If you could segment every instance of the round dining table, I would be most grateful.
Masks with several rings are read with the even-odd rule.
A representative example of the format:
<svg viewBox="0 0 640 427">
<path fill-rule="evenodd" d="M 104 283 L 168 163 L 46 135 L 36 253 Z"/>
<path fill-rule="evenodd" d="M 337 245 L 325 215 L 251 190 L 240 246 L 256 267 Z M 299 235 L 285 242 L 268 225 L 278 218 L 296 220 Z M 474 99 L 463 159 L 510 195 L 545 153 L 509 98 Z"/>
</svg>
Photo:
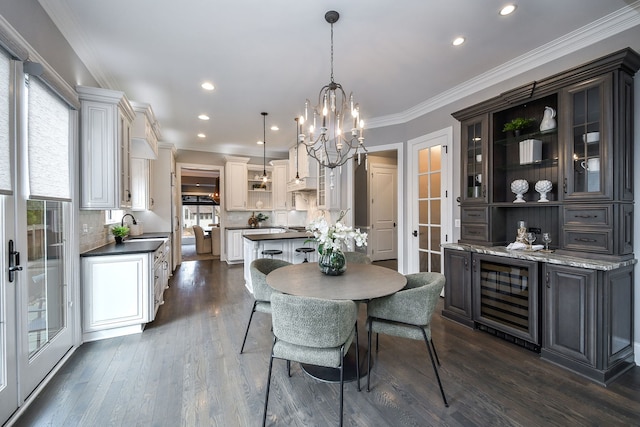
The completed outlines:
<svg viewBox="0 0 640 427">
<path fill-rule="evenodd" d="M 345 272 L 338 276 L 331 276 L 323 274 L 316 263 L 300 263 L 278 268 L 267 275 L 266 280 L 268 285 L 277 291 L 291 295 L 339 300 L 367 301 L 371 299 L 390 295 L 402 289 L 406 284 L 406 277 L 393 269 L 367 264 L 348 264 Z M 302 368 L 309 375 L 319 380 L 329 382 L 340 382 L 339 369 L 303 364 Z M 355 351 L 350 349 L 345 357 L 344 364 L 344 381 L 354 381 L 357 377 Z M 360 355 L 360 377 L 367 375 L 367 350 L 361 346 L 359 351 Z"/>
</svg>

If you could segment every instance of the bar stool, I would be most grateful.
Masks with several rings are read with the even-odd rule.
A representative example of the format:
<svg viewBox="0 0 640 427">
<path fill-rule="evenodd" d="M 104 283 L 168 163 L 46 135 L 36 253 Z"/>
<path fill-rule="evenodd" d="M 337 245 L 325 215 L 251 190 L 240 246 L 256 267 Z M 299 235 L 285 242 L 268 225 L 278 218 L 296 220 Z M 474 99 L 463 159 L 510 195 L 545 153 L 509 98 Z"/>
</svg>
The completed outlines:
<svg viewBox="0 0 640 427">
<path fill-rule="evenodd" d="M 299 253 L 304 253 L 304 258 L 303 263 L 308 263 L 308 261 L 307 254 L 315 251 L 315 249 L 314 248 L 306 247 L 299 247 L 301 248 L 296 248 L 295 251 Z"/>
<path fill-rule="evenodd" d="M 283 251 L 278 249 L 266 249 L 262 251 L 262 254 L 266 256 L 270 256 L 272 259 L 274 255 L 279 255 L 283 253 Z"/>
</svg>

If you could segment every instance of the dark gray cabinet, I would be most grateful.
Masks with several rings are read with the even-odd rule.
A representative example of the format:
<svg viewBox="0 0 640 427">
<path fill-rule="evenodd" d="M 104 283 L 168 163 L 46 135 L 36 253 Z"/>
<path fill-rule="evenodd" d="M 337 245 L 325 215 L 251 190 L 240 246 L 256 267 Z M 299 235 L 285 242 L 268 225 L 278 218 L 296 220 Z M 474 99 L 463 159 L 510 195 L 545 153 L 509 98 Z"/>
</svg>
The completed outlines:
<svg viewBox="0 0 640 427">
<path fill-rule="evenodd" d="M 444 299 L 444 307 L 442 315 L 470 327 L 474 326 L 472 315 L 472 296 L 471 253 L 457 250 L 444 249 L 445 265 L 446 289 Z"/>
<path fill-rule="evenodd" d="M 543 304 L 544 334 L 541 356 L 552 362 L 572 370 L 602 384 L 607 384 L 621 373 L 634 366 L 633 353 L 633 268 L 629 266 L 609 271 L 599 271 L 567 266 L 546 264 L 544 268 L 545 283 Z"/>
</svg>

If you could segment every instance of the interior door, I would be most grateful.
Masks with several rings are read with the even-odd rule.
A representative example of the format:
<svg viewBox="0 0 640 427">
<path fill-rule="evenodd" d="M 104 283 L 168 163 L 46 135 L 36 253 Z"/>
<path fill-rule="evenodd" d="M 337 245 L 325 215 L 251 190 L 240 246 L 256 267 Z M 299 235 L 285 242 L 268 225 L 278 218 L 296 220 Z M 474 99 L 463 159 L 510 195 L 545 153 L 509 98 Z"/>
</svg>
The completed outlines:
<svg viewBox="0 0 640 427">
<path fill-rule="evenodd" d="M 371 198 L 370 203 L 371 222 L 372 226 L 370 232 L 373 245 L 371 256 L 372 261 L 397 259 L 397 173 L 397 166 L 378 164 L 372 163 L 370 174 L 371 179 L 369 185 Z"/>
<path fill-rule="evenodd" d="M 453 215 L 451 200 L 452 175 L 450 167 L 451 157 L 448 152 L 452 136 L 451 127 L 442 131 L 411 141 L 409 178 L 411 182 L 410 189 L 411 211 L 409 255 L 409 273 L 418 272 L 442 272 L 444 264 L 443 250 L 440 245 L 449 241 L 452 235 L 451 226 L 451 219 Z"/>
</svg>

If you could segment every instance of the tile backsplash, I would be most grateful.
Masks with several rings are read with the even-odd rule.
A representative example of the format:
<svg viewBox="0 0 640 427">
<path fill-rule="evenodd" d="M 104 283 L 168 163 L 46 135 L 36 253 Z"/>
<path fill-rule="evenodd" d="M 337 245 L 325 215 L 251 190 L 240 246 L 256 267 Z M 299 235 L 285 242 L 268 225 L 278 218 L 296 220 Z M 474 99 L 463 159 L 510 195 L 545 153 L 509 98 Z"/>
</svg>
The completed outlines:
<svg viewBox="0 0 640 427">
<path fill-rule="evenodd" d="M 112 235 L 109 232 L 109 227 L 104 226 L 105 220 L 105 211 L 89 211 L 81 210 L 79 215 L 80 233 L 80 253 L 82 253 L 102 246 L 114 240 Z"/>
</svg>

